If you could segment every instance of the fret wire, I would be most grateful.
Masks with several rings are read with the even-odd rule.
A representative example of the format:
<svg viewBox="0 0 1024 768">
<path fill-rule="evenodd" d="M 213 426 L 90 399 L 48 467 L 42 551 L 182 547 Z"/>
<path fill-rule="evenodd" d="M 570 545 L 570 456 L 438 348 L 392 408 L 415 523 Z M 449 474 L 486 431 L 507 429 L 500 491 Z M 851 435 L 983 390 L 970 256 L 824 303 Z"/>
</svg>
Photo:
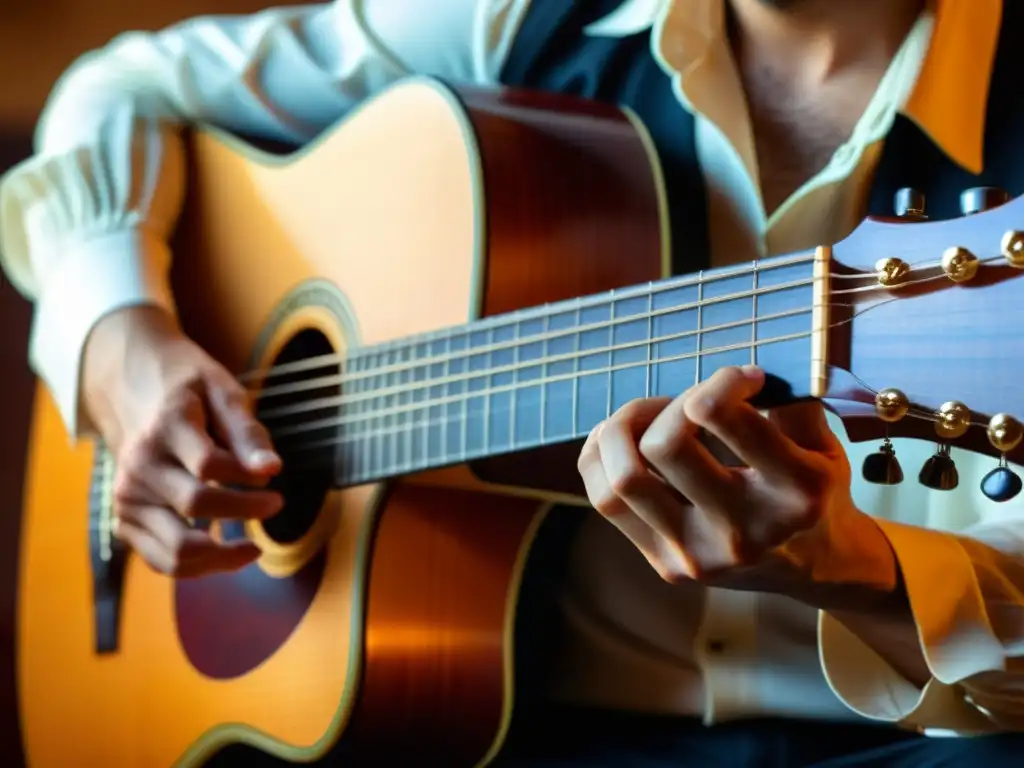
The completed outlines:
<svg viewBox="0 0 1024 768">
<path fill-rule="evenodd" d="M 649 399 L 652 395 L 652 351 L 653 329 L 653 293 L 649 293 L 647 297 L 647 330 L 646 337 L 647 341 L 646 348 L 645 383 L 645 397 Z"/>
<path fill-rule="evenodd" d="M 483 426 L 482 431 L 483 437 L 482 441 L 485 451 L 490 445 L 490 425 L 491 395 L 485 395 L 483 407 Z M 485 361 L 485 371 L 491 371 L 494 367 L 492 362 L 493 360 L 492 352 L 487 351 Z M 484 377 L 485 383 L 485 390 L 490 391 L 493 386 L 493 379 L 491 373 Z M 489 349 L 493 343 L 493 329 L 488 329 L 486 337 L 487 341 L 486 346 Z"/>
<path fill-rule="evenodd" d="M 424 421 L 423 432 L 421 437 L 422 443 L 421 451 L 422 455 L 420 460 L 423 466 L 428 466 L 430 462 L 430 439 L 429 422 L 430 418 L 429 407 L 429 401 L 430 389 L 427 388 L 423 390 L 423 399 L 422 397 Z M 424 382 L 429 381 L 429 369 L 425 366 L 421 366 L 421 370 Z M 421 347 L 416 347 L 419 349 L 427 350 L 426 343 Z M 418 361 L 420 357 L 417 353 L 416 357 Z M 410 447 L 410 456 L 412 451 Z"/>
<path fill-rule="evenodd" d="M 703 269 L 698 274 L 697 290 L 698 294 L 696 312 L 696 352 L 694 385 L 700 384 L 701 379 L 703 340 L 703 314 L 702 310 L 703 304 Z"/>
<path fill-rule="evenodd" d="M 758 301 L 757 291 L 759 284 L 758 261 L 753 261 L 752 288 L 752 302 L 751 309 L 752 313 L 751 322 L 751 346 L 750 365 L 757 365 L 757 347 Z"/>
<path fill-rule="evenodd" d="M 468 454 L 468 421 L 469 411 L 468 407 L 469 399 L 469 383 L 471 376 L 464 380 L 465 385 L 462 394 L 461 405 L 460 446 L 460 458 L 464 460 Z M 466 348 L 470 350 L 471 346 L 468 334 L 464 334 L 466 341 Z M 470 371 L 469 356 L 466 359 L 466 370 Z"/>
<path fill-rule="evenodd" d="M 360 470 L 366 472 L 368 468 L 372 468 L 374 463 L 374 442 L 372 436 L 371 424 L 370 420 L 365 418 L 371 399 L 361 399 L 356 404 L 357 409 L 356 416 L 362 417 L 358 423 L 362 424 L 362 430 L 367 434 L 360 434 L 362 441 L 362 460 Z M 360 393 L 370 385 L 370 380 L 361 378 L 358 383 Z M 359 363 L 359 370 L 365 369 L 364 361 Z"/>
<path fill-rule="evenodd" d="M 391 468 L 398 467 L 398 442 L 397 435 L 393 435 L 387 444 L 388 452 L 388 460 Z M 396 382 L 389 385 L 389 388 L 399 391 L 395 394 L 390 396 L 391 401 L 401 402 L 400 382 L 397 379 L 397 374 L 392 373 L 385 376 L 386 382 Z M 402 353 L 401 349 L 397 350 L 393 349 L 388 353 L 389 367 L 398 362 L 399 358 Z M 398 424 L 397 416 L 394 421 L 396 429 Z"/>
<path fill-rule="evenodd" d="M 608 343 L 609 351 L 607 352 L 608 358 L 607 390 L 606 399 L 605 418 L 610 417 L 613 411 L 613 384 L 614 378 L 613 376 L 614 354 L 612 350 L 614 346 L 614 325 L 616 317 L 616 304 L 613 299 L 610 303 L 609 315 L 611 324 L 608 330 Z"/>
<path fill-rule="evenodd" d="M 580 364 L 579 360 L 580 344 L 580 333 L 578 330 L 573 339 L 573 368 L 571 402 L 571 434 L 575 436 L 579 435 L 578 415 L 579 395 L 579 372 Z M 574 320 L 576 327 L 579 328 L 582 316 L 580 307 L 578 304 L 575 309 Z"/>
<path fill-rule="evenodd" d="M 519 343 L 521 328 L 521 324 L 517 321 L 514 326 L 513 332 L 516 345 L 513 349 L 512 391 L 510 395 L 509 410 L 509 445 L 510 449 L 514 450 L 516 446 L 516 420 L 518 391 L 517 387 L 519 382 L 518 375 L 518 370 L 520 362 L 520 357 L 519 352 L 520 348 Z"/>
<path fill-rule="evenodd" d="M 448 437 L 448 431 L 447 424 L 443 423 L 441 430 L 441 438 L 442 454 L 446 462 L 449 458 Z M 451 342 L 453 333 L 449 332 L 444 339 L 444 346 L 447 353 L 451 352 Z M 447 382 L 450 377 L 450 359 L 446 359 L 444 363 L 444 373 L 443 378 Z M 442 396 L 450 395 L 450 384 L 446 383 L 443 390 Z M 449 412 L 448 404 L 441 406 L 441 411 L 446 417 Z"/>
<path fill-rule="evenodd" d="M 543 361 L 548 358 L 549 341 L 547 337 L 547 332 L 550 327 L 550 315 L 545 315 L 543 320 L 541 348 L 541 356 L 540 395 L 539 399 L 540 403 L 539 412 L 540 423 L 539 440 L 541 445 L 545 444 L 546 421 L 547 387 L 545 380 L 547 377 L 547 366 Z"/>
<path fill-rule="evenodd" d="M 380 471 L 384 464 L 384 455 L 385 445 L 382 437 L 378 437 L 375 441 L 374 458 L 374 464 L 375 470 Z M 379 418 L 370 423 L 374 425 L 372 431 L 379 433 L 381 430 L 381 424 L 384 418 Z M 383 352 L 375 357 L 378 364 L 378 371 L 381 366 L 380 363 L 384 356 Z M 372 402 L 380 402 L 382 398 L 373 398 Z M 375 380 L 379 381 L 382 375 L 378 374 Z"/>
</svg>

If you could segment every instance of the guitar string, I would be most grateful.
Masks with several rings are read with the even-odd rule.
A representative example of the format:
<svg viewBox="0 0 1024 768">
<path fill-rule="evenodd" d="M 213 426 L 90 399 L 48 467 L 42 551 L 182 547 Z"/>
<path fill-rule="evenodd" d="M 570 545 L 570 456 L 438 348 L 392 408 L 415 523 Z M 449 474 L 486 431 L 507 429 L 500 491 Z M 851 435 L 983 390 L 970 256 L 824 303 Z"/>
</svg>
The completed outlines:
<svg viewBox="0 0 1024 768">
<path fill-rule="evenodd" d="M 357 382 L 384 376 L 422 370 L 429 366 L 465 361 L 498 351 L 514 351 L 533 344 L 546 344 L 553 338 L 570 337 L 608 329 L 648 320 L 648 313 L 640 313 L 569 329 L 523 337 L 498 344 L 482 345 L 430 357 L 402 360 L 392 364 L 322 376 L 255 390 L 261 403 L 271 398 L 291 396 L 308 391 Z M 594 349 L 582 349 L 575 353 L 560 353 L 556 356 L 541 357 L 486 370 L 465 371 L 439 379 L 423 379 L 392 387 L 397 392 L 406 390 L 408 384 L 431 386 L 477 378 L 489 374 L 512 373 L 545 364 L 572 360 L 574 355 L 583 357 L 679 339 L 812 312 L 814 306 L 805 306 L 766 316 L 748 318 L 657 338 L 652 341 L 631 341 Z M 738 292 L 713 299 L 658 310 L 650 316 L 668 316 L 705 307 L 709 304 L 745 300 L 812 285 L 816 280 L 808 279 L 765 288 L 757 291 Z M 889 290 L 875 282 L 867 285 L 831 291 L 831 297 Z M 315 359 L 331 358 L 330 362 L 307 366 L 306 370 L 344 362 L 352 362 L 357 358 L 329 355 Z M 901 283 L 899 287 L 904 288 L 948 278 L 942 274 Z M 387 354 L 376 347 L 368 347 L 365 356 Z M 364 393 L 367 397 L 384 396 L 389 393 L 377 389 Z M 863 276 L 838 275 L 844 278 L 867 279 Z M 847 306 L 833 303 L 829 306 Z"/>
<path fill-rule="evenodd" d="M 757 270 L 745 264 L 706 277 L 703 272 L 609 291 L 562 302 L 526 308 L 507 314 L 484 318 L 473 322 L 359 348 L 359 354 L 382 354 L 416 342 L 442 341 L 458 334 L 500 329 L 533 319 L 542 320 L 548 314 L 574 313 L 588 308 L 608 306 L 613 303 L 636 298 L 641 299 L 661 293 L 702 285 L 707 286 L 727 280 L 754 274 Z M 346 354 L 329 353 L 264 369 L 254 369 L 238 375 L 239 381 L 264 380 L 269 376 L 283 375 L 351 360 Z M 762 272 L 812 263 L 815 256 L 805 254 L 773 261 L 770 265 L 759 267 Z M 570 335 L 579 331 L 575 327 L 553 332 L 559 335 Z M 732 296 L 737 299 L 751 295 L 745 291 Z M 604 325 L 598 322 L 593 328 L 598 329 Z M 810 284 L 810 279 L 803 284 Z"/>
<path fill-rule="evenodd" d="M 407 381 L 374 389 L 324 397 L 259 411 L 261 420 L 276 419 L 312 410 L 413 392 L 434 387 L 460 383 L 489 376 L 521 372 L 529 369 L 571 362 L 597 355 L 613 354 L 650 345 L 661 344 L 707 334 L 740 328 L 754 324 L 808 314 L 812 309 L 802 308 L 793 310 L 720 324 L 701 329 L 683 331 L 627 342 L 550 355 L 503 365 L 431 378 Z M 340 385 L 346 381 L 342 374 L 297 382 L 289 392 L 276 395 L 303 393 Z M 374 374 L 374 377 L 397 376 L 410 371 L 422 370 L 429 364 L 423 363 L 391 374 Z M 265 395 L 260 392 L 259 403 L 265 401 Z M 771 338 L 759 343 L 772 343 Z"/>
<path fill-rule="evenodd" d="M 502 385 L 428 400 L 423 400 L 371 410 L 367 410 L 341 417 L 327 417 L 311 421 L 306 421 L 282 428 L 269 428 L 274 439 L 302 437 L 312 432 L 343 427 L 347 425 L 391 418 L 403 413 L 421 411 L 481 398 L 531 387 L 541 387 L 560 381 L 573 381 L 582 374 L 574 372 Z M 333 437 L 280 447 L 281 452 L 290 454 L 314 449 L 359 443 L 364 443 L 368 440 L 391 435 L 410 434 L 436 423 L 444 426 L 464 420 L 465 416 L 461 412 L 457 414 L 447 413 L 439 419 L 421 419 L 390 427 L 379 427 L 340 437 Z M 582 376 L 601 375 L 623 370 L 648 368 L 652 365 L 672 362 L 731 351 L 750 349 L 750 341 L 739 344 L 706 348 L 698 352 L 685 353 L 655 360 L 647 360 L 589 369 Z M 761 344 L 810 338 L 814 330 L 763 340 Z M 881 305 L 865 308 L 847 318 L 829 324 L 830 329 L 846 324 Z M 554 442 L 562 441 L 563 436 L 551 437 Z M 501 413 L 506 409 L 500 406 Z"/>
<path fill-rule="evenodd" d="M 597 348 L 582 349 L 524 360 L 517 363 L 483 369 L 463 371 L 438 377 L 420 379 L 395 385 L 387 389 L 379 388 L 358 393 L 368 399 L 406 392 L 410 386 L 417 389 L 467 381 L 490 375 L 521 372 L 535 367 L 575 361 L 598 354 L 613 353 L 644 346 L 669 342 L 737 328 L 756 323 L 796 316 L 813 312 L 813 305 L 759 317 L 752 317 L 637 341 L 622 342 Z M 407 364 L 377 368 L 352 374 L 342 373 L 308 379 L 255 391 L 262 404 L 271 398 L 292 396 L 345 384 L 425 369 L 429 366 L 441 364 L 424 359 Z M 452 362 L 466 361 L 489 353 L 480 348 L 462 351 L 458 355 L 442 360 L 450 371 Z M 862 288 L 833 292 L 832 296 L 875 289 L 875 285 Z M 293 404 L 270 410 L 279 416 L 298 406 Z M 644 322 L 645 316 L 633 316 L 626 322 Z M 829 307 L 849 307 L 832 301 Z M 533 337 L 526 337 L 524 344 L 534 343 Z M 772 339 L 764 339 L 761 343 L 771 343 Z M 737 295 L 736 298 L 751 298 Z M 355 398 L 355 393 L 346 396 Z"/>
<path fill-rule="evenodd" d="M 260 418 L 265 421 L 325 408 L 346 405 L 467 382 L 504 374 L 517 374 L 526 370 L 582 360 L 597 355 L 613 355 L 619 352 L 696 337 L 703 338 L 709 334 L 811 313 L 815 306 L 806 306 L 779 313 L 677 332 L 656 337 L 543 356 L 510 364 L 408 381 L 362 391 L 342 393 L 268 409 L 260 409 Z M 644 364 L 684 360 L 695 356 L 747 349 L 811 335 L 813 330 L 799 335 L 788 335 L 738 343 L 644 362 Z M 342 385 L 347 381 L 345 373 L 304 380 L 288 385 L 288 392 L 274 391 L 273 396 L 296 395 Z M 364 379 L 426 369 L 427 363 L 421 362 L 388 374 L 374 373 Z M 877 285 L 837 291 L 831 295 L 840 295 L 877 290 Z M 543 376 L 526 380 L 525 384 L 546 382 Z M 851 305 L 831 302 L 829 308 L 850 308 Z M 457 359 L 477 357 L 485 352 L 473 352 Z M 585 374 L 609 371 L 609 369 L 586 369 Z M 876 308 L 896 299 L 889 298 L 867 309 Z M 257 401 L 262 404 L 268 397 L 261 393 Z M 584 371 L 564 375 L 571 379 Z"/>
<path fill-rule="evenodd" d="M 490 397 L 499 393 L 537 386 L 545 388 L 547 384 L 561 380 L 574 380 L 582 376 L 596 375 L 666 363 L 725 352 L 748 349 L 756 346 L 811 337 L 816 329 L 811 331 L 760 340 L 757 345 L 746 342 L 660 358 L 578 371 L 553 377 L 544 377 L 437 398 L 427 399 L 361 412 L 347 416 L 321 419 L 271 431 L 272 435 L 280 437 L 292 437 L 306 433 L 339 427 L 349 424 L 393 417 L 403 413 L 433 408 L 454 402 Z M 896 295 L 856 312 L 838 322 L 829 322 L 828 330 L 849 323 L 866 313 L 899 299 Z M 381 429 L 334 440 L 333 445 L 362 442 L 382 434 Z M 938 280 L 948 279 L 944 273 L 902 283 L 901 287 L 924 284 Z M 876 284 L 838 291 L 832 291 L 832 295 L 874 291 L 884 288 Z M 411 432 L 428 425 L 421 421 L 414 424 L 405 424 L 388 431 L 397 434 Z M 479 379 L 490 375 L 486 370 L 465 376 L 466 379 Z M 314 441 L 309 448 L 328 447 L 323 441 Z M 700 330 L 701 335 L 715 331 L 715 326 Z M 457 418 L 449 415 L 442 420 L 446 423 Z M 994 257 L 981 263 L 989 263 L 1000 260 Z M 543 365 L 542 359 L 528 366 Z M 596 353 L 583 352 L 578 356 L 583 357 Z M 307 450 L 302 445 L 290 450 Z M 427 382 L 426 388 L 438 385 Z M 649 345 L 645 340 L 640 346 Z"/>
<path fill-rule="evenodd" d="M 580 312 L 589 308 L 607 308 L 631 299 L 644 299 L 658 294 L 690 287 L 711 285 L 739 277 L 761 275 L 787 267 L 809 264 L 815 259 L 812 254 L 777 260 L 769 264 L 755 261 L 749 267 L 731 269 L 711 276 L 697 275 L 612 291 L 567 302 L 528 308 L 512 313 L 457 326 L 358 348 L 352 353 L 330 353 L 240 374 L 237 380 L 244 382 L 256 380 L 261 383 L 276 377 L 387 354 L 408 351 L 415 346 L 436 342 L 450 342 L 455 336 L 484 332 L 492 333 L 503 328 L 514 328 L 532 320 L 541 321 L 553 316 Z M 647 314 L 637 314 L 544 333 L 411 360 L 402 360 L 372 369 L 344 373 L 338 382 L 358 380 L 480 354 L 517 348 L 521 346 L 608 328 L 644 319 Z M 783 284 L 763 287 L 656 310 L 654 316 L 665 315 L 743 299 L 769 295 L 813 284 L 820 278 L 809 278 Z M 827 274 L 830 280 L 873 280 L 872 284 L 854 290 L 878 290 L 884 288 L 877 281 L 882 272 Z M 289 385 L 262 387 L 264 396 L 290 393 Z M 912 271 L 939 268 L 942 262 L 920 262 L 907 265 Z M 901 283 L 900 288 L 944 278 L 943 273 Z M 1002 256 L 978 260 L 981 265 L 1002 262 Z"/>
</svg>

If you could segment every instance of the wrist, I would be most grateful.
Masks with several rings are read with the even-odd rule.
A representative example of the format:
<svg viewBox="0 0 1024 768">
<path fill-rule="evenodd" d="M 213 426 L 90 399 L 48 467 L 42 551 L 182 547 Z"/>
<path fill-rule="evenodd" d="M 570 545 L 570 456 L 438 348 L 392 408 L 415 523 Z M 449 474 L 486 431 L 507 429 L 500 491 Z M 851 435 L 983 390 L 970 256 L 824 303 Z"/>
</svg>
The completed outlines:
<svg viewBox="0 0 1024 768">
<path fill-rule="evenodd" d="M 146 359 L 159 360 L 165 348 L 186 339 L 174 316 L 162 308 L 148 305 L 124 308 L 110 313 L 99 320 L 88 337 L 84 351 L 81 382 L 82 404 L 88 416 L 109 442 L 118 430 L 115 405 L 123 402 L 129 380 L 143 376 L 150 367 L 144 363 Z M 130 377 L 127 372 L 130 366 L 133 371 Z"/>
<path fill-rule="evenodd" d="M 833 515 L 814 530 L 791 540 L 777 550 L 777 555 L 791 571 L 792 577 L 787 580 L 784 592 L 794 599 L 822 610 L 844 610 L 873 613 L 899 612 L 905 601 L 902 577 L 894 550 L 877 522 L 851 504 L 849 510 Z"/>
</svg>

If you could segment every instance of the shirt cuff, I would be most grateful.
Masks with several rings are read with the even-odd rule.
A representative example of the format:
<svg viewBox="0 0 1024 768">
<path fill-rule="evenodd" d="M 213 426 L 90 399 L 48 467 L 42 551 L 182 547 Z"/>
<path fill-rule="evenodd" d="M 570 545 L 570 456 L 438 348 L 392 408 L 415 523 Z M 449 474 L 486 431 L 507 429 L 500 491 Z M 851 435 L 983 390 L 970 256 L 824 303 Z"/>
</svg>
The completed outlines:
<svg viewBox="0 0 1024 768">
<path fill-rule="evenodd" d="M 824 673 L 835 694 L 852 710 L 869 719 L 912 725 L 921 729 L 931 728 L 962 731 L 992 730 L 992 722 L 970 704 L 958 683 L 978 673 L 1005 670 L 1005 652 L 988 621 L 984 600 L 968 553 L 955 535 L 879 519 L 878 523 L 897 556 L 925 661 L 933 677 L 922 690 L 902 677 L 883 658 L 837 620 L 822 611 L 819 617 L 819 650 Z"/>
<path fill-rule="evenodd" d="M 62 254 L 56 269 L 45 277 L 37 302 L 29 350 L 31 365 L 48 386 L 71 437 L 92 429 L 79 414 L 81 365 L 85 344 L 96 323 L 110 312 L 131 306 L 152 305 L 174 312 L 174 305 L 169 283 L 170 249 L 161 239 L 141 229 L 129 229 L 105 234 L 75 243 Z"/>
</svg>

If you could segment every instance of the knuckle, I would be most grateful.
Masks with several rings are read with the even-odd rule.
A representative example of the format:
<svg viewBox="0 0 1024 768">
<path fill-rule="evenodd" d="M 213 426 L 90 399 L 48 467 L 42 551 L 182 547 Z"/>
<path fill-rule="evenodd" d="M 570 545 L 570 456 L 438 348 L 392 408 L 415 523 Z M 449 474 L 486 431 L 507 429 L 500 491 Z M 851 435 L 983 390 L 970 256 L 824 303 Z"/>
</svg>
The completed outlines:
<svg viewBox="0 0 1024 768">
<path fill-rule="evenodd" d="M 207 495 L 206 487 L 198 483 L 191 483 L 188 488 L 183 491 L 181 500 L 179 512 L 186 517 L 196 517 L 200 516 L 201 509 Z"/>
<path fill-rule="evenodd" d="M 609 517 L 618 515 L 621 509 L 621 503 L 620 499 L 608 485 L 589 493 L 589 499 L 594 510 L 603 516 Z"/>
<path fill-rule="evenodd" d="M 194 462 L 195 467 L 194 470 L 195 475 L 201 480 L 209 479 L 215 473 L 218 462 L 218 450 L 211 440 L 207 439 L 204 444 L 197 452 Z"/>
<path fill-rule="evenodd" d="M 194 392 L 189 392 L 167 400 L 158 417 L 154 428 L 161 433 L 170 426 L 185 422 L 199 422 L 203 417 L 203 406 L 201 398 Z"/>
<path fill-rule="evenodd" d="M 719 424 L 724 422 L 728 415 L 728 401 L 720 392 L 710 391 L 699 391 L 690 396 L 684 403 L 685 415 L 695 423 L 705 427 Z"/>
<path fill-rule="evenodd" d="M 716 388 L 727 389 L 731 389 L 739 384 L 743 381 L 744 377 L 742 369 L 738 366 L 724 366 L 716 371 L 709 379 L 709 383 L 713 384 Z"/>
<path fill-rule="evenodd" d="M 140 451 L 129 451 L 123 460 L 119 461 L 112 486 L 112 496 L 116 504 L 124 504 L 136 500 L 139 495 L 145 488 L 144 478 L 148 462 L 144 453 Z"/>
<path fill-rule="evenodd" d="M 646 459 L 656 466 L 666 463 L 673 462 L 681 458 L 685 452 L 687 444 L 690 438 L 683 430 L 660 430 L 656 432 L 649 432 L 642 437 L 639 446 L 640 454 Z"/>
<path fill-rule="evenodd" d="M 632 462 L 609 474 L 608 481 L 610 492 L 617 498 L 628 498 L 642 492 L 646 486 L 649 479 L 649 474 L 646 468 L 640 464 Z"/>
</svg>

